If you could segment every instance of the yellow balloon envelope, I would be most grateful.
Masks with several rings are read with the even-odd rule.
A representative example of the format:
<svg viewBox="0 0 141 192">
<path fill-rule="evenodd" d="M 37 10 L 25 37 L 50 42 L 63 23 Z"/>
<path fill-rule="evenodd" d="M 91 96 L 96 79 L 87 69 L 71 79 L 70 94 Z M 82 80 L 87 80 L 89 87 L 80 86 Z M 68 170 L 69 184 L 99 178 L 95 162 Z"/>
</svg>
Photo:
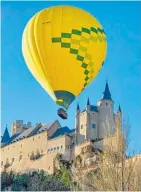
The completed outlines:
<svg viewBox="0 0 141 192">
<path fill-rule="evenodd" d="M 73 101 L 93 80 L 100 70 L 104 62 L 106 56 L 106 52 L 107 46 L 105 33 L 100 23 L 91 15 L 85 11 L 81 9 L 75 7 L 69 6 L 56 6 L 46 9 L 42 10 L 32 17 L 26 26 L 23 34 L 22 41 L 22 51 L 27 65 L 29 69 L 33 75 L 40 84 L 56 103 L 62 106 L 67 109 Z"/>
</svg>

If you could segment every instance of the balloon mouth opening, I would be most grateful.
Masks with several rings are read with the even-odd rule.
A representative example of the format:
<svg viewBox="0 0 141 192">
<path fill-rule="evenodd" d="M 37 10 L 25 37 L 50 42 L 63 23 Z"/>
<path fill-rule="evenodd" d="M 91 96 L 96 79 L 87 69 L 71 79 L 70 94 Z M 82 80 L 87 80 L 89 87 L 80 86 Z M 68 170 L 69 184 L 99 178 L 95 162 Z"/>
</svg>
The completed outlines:
<svg viewBox="0 0 141 192">
<path fill-rule="evenodd" d="M 61 106 L 63 107 L 67 110 L 72 102 L 73 102 L 75 98 L 74 94 L 71 93 L 67 91 L 59 90 L 54 92 L 56 97 L 56 103 Z"/>
<path fill-rule="evenodd" d="M 69 105 L 62 99 L 57 99 L 56 103 L 61 106 L 62 106 L 66 109 L 70 108 L 69 107 Z"/>
</svg>

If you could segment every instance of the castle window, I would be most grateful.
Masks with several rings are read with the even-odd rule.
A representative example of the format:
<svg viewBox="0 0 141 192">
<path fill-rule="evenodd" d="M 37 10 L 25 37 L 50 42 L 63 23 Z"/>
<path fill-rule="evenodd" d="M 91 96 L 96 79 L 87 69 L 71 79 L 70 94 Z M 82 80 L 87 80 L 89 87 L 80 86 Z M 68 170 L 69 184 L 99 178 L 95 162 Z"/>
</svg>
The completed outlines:
<svg viewBox="0 0 141 192">
<path fill-rule="evenodd" d="M 51 151 L 53 151 L 53 148 L 51 148 Z"/>
<path fill-rule="evenodd" d="M 1 163 L 1 166 L 3 166 L 3 160 Z"/>
<path fill-rule="evenodd" d="M 59 150 L 59 146 L 58 145 L 57 150 Z"/>
<path fill-rule="evenodd" d="M 56 146 L 54 149 L 55 152 L 56 148 Z"/>
<path fill-rule="evenodd" d="M 108 105 L 107 101 L 106 103 L 106 107 Z"/>
<path fill-rule="evenodd" d="M 33 139 L 34 141 L 34 138 Z"/>
<path fill-rule="evenodd" d="M 83 129 L 83 125 L 81 125 L 81 129 Z"/>
<path fill-rule="evenodd" d="M 61 149 L 63 149 L 63 146 L 61 146 Z"/>
<path fill-rule="evenodd" d="M 96 128 L 96 124 L 94 123 L 92 123 L 92 128 Z"/>
<path fill-rule="evenodd" d="M 48 152 L 50 152 L 50 149 L 48 149 Z"/>
<path fill-rule="evenodd" d="M 19 162 L 22 158 L 22 155 L 19 156 Z"/>
</svg>

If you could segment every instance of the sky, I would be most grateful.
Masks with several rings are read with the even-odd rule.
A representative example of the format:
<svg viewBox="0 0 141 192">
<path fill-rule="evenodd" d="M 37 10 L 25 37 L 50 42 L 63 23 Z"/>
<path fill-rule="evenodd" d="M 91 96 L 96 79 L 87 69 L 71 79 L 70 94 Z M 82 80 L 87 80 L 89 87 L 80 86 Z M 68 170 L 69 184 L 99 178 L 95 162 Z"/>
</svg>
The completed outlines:
<svg viewBox="0 0 141 192">
<path fill-rule="evenodd" d="M 140 87 L 141 83 L 141 29 L 140 21 L 141 8 L 141 2 L 61 2 L 14 2 L 2 2 L 1 45 L 1 78 L 2 98 L 1 103 L 2 111 L 1 134 L 3 134 L 6 124 L 7 124 L 10 134 L 12 123 L 16 120 L 24 120 L 25 123 L 31 121 L 33 125 L 38 122 L 49 123 L 57 119 L 58 119 L 62 126 L 67 126 L 71 129 L 73 129 L 75 124 L 75 114 L 77 102 L 79 102 L 81 110 L 85 108 L 88 96 L 89 96 L 91 104 L 96 105 L 97 101 L 101 99 L 104 90 L 106 79 L 107 78 L 112 97 L 114 101 L 114 111 L 116 112 L 120 103 L 124 120 L 129 121 L 131 129 L 130 132 L 130 139 L 131 141 L 129 146 L 130 152 L 141 152 L 141 118 L 139 118 L 141 113 L 141 91 Z M 89 12 L 99 20 L 103 27 L 107 35 L 108 48 L 107 57 L 104 66 L 93 82 L 82 93 L 71 105 L 68 112 L 68 120 L 61 120 L 56 113 L 58 107 L 33 77 L 27 68 L 24 61 L 21 50 L 21 39 L 24 28 L 29 19 L 37 12 L 52 5 L 72 5 L 84 9 Z"/>
</svg>

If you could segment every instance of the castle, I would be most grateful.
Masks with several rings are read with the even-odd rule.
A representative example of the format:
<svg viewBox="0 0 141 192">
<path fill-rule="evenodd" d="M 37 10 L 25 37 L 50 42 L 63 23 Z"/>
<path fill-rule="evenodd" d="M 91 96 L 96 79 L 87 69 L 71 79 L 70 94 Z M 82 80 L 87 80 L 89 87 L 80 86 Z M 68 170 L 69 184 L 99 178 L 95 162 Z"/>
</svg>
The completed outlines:
<svg viewBox="0 0 141 192">
<path fill-rule="evenodd" d="M 91 145 L 95 149 L 102 150 L 104 143 L 105 138 L 112 138 L 116 130 L 116 124 L 117 120 L 122 121 L 122 114 L 120 106 L 116 114 L 114 112 L 114 103 L 112 99 L 108 84 L 106 81 L 105 89 L 102 98 L 98 101 L 96 106 L 93 105 L 92 106 L 88 98 L 87 104 L 84 110 L 80 110 L 79 104 L 77 105 L 75 123 L 75 127 L 72 131 L 66 126 L 62 128 L 58 120 L 48 124 L 39 123 L 34 126 L 33 127 L 29 121 L 27 124 L 23 124 L 23 121 L 19 120 L 13 123 L 12 128 L 12 135 L 10 138 L 8 131 L 7 126 L 1 140 L 1 171 L 5 168 L 10 171 L 11 170 L 17 172 L 27 172 L 32 170 L 36 170 L 38 171 L 42 169 L 48 173 L 52 173 L 55 171 L 54 160 L 57 154 L 59 153 L 63 155 L 63 159 L 67 161 L 73 160 L 81 151 L 82 147 L 87 145 Z"/>
</svg>

